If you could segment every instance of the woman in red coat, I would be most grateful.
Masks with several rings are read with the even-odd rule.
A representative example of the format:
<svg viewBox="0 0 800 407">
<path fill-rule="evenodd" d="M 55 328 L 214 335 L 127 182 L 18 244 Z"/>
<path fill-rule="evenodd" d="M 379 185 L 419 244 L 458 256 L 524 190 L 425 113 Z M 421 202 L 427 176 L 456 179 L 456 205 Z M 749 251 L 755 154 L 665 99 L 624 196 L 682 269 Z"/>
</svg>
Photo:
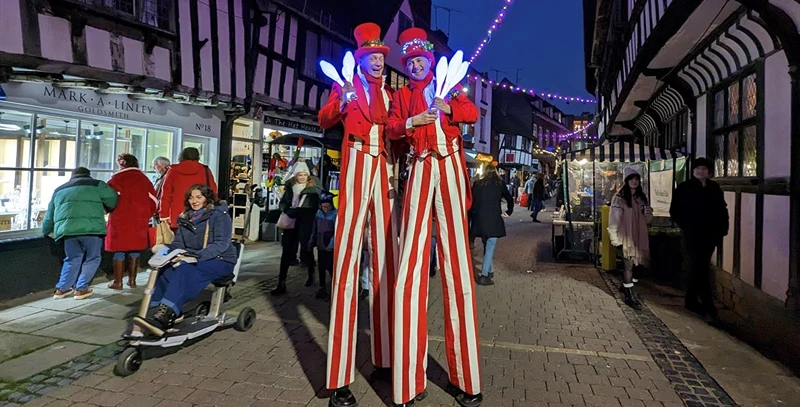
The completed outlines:
<svg viewBox="0 0 800 407">
<path fill-rule="evenodd" d="M 176 230 L 178 217 L 185 209 L 185 196 L 190 187 L 197 184 L 206 185 L 217 195 L 217 187 L 213 175 L 207 165 L 199 163 L 200 155 L 199 150 L 193 147 L 187 147 L 181 151 L 178 164 L 172 164 L 165 175 L 160 196 L 159 214 L 162 222 L 169 221 L 171 229 Z"/>
<path fill-rule="evenodd" d="M 108 217 L 107 232 L 105 239 L 105 251 L 114 253 L 113 262 L 113 269 L 114 279 L 107 287 L 116 290 L 122 290 L 122 282 L 123 274 L 128 273 L 128 285 L 131 289 L 136 287 L 135 279 L 138 268 L 139 252 L 148 248 L 149 221 L 156 210 L 157 200 L 153 186 L 145 174 L 138 168 L 139 164 L 137 158 L 129 154 L 123 154 L 118 157 L 118 163 L 121 169 L 109 180 L 108 185 L 115 189 L 119 195 L 118 204 Z"/>
</svg>

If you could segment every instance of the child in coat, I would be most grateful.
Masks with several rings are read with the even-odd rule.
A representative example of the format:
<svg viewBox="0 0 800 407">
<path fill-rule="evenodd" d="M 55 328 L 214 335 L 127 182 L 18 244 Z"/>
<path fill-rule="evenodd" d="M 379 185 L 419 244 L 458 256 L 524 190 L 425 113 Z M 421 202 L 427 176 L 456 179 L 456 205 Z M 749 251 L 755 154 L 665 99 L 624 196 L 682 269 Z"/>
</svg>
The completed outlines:
<svg viewBox="0 0 800 407">
<path fill-rule="evenodd" d="M 315 297 L 317 299 L 330 300 L 330 295 L 327 291 L 326 276 L 326 271 L 332 274 L 333 270 L 333 244 L 335 233 L 335 224 L 338 212 L 333 203 L 334 194 L 324 191 L 320 195 L 320 208 L 317 213 L 312 230 L 309 248 L 317 247 L 318 259 L 318 268 L 320 289 Z"/>
</svg>

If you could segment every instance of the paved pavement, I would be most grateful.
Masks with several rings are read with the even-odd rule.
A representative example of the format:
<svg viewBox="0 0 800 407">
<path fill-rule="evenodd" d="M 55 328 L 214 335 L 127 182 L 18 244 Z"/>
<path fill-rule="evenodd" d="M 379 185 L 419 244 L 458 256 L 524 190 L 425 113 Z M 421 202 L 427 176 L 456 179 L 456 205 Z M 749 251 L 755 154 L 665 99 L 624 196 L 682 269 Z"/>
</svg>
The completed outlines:
<svg viewBox="0 0 800 407">
<path fill-rule="evenodd" d="M 550 244 L 550 224 L 532 224 L 526 212 L 520 208 L 507 222 L 508 236 L 499 241 L 495 256 L 495 286 L 477 287 L 485 406 L 497 407 L 510 406 L 688 406 L 736 405 L 725 391 L 652 312 L 634 313 L 621 303 L 612 278 L 586 264 L 552 263 Z M 313 299 L 316 288 L 303 288 L 304 271 L 293 268 L 287 297 L 273 298 L 268 293 L 276 277 L 278 246 L 262 243 L 248 248 L 243 280 L 235 287 L 229 306 L 233 311 L 249 305 L 259 313 L 255 327 L 248 332 L 220 331 L 191 346 L 167 355 L 149 354 L 141 370 L 128 378 L 114 377 L 112 369 L 119 347 L 112 343 L 87 343 L 73 333 L 77 327 L 101 337 L 118 335 L 120 330 L 99 331 L 71 308 L 63 311 L 69 316 L 48 328 L 31 329 L 30 338 L 37 338 L 37 348 L 66 344 L 94 346 L 91 353 L 14 382 L 0 384 L 0 405 L 29 401 L 29 406 L 188 406 L 192 405 L 239 406 L 326 406 L 330 393 L 324 389 L 328 312 L 329 303 Z M 446 386 L 441 289 L 433 282 L 430 297 L 429 397 L 419 406 L 455 406 L 453 399 L 442 390 Z M 359 326 L 357 366 L 360 373 L 352 387 L 363 407 L 387 405 L 391 397 L 388 383 L 370 381 L 367 308 L 362 305 Z M 478 268 L 482 260 L 480 241 L 473 254 Z M 14 314 L 16 307 L 3 313 Z"/>
</svg>

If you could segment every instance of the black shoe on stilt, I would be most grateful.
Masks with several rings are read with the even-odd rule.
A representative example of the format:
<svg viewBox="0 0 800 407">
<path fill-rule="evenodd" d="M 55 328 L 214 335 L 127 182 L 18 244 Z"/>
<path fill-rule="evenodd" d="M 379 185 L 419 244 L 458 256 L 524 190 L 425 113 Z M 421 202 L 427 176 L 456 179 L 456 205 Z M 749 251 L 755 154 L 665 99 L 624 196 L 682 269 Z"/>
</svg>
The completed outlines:
<svg viewBox="0 0 800 407">
<path fill-rule="evenodd" d="M 333 396 L 329 400 L 329 407 L 352 407 L 357 406 L 357 401 L 355 397 L 352 393 L 347 386 L 340 388 L 335 390 Z"/>
<path fill-rule="evenodd" d="M 623 287 L 622 292 L 624 296 L 624 300 L 626 304 L 635 310 L 641 310 L 642 308 L 641 302 L 637 299 L 634 293 L 632 288 Z"/>
<path fill-rule="evenodd" d="M 269 293 L 274 296 L 278 296 L 286 294 L 287 290 L 286 289 L 286 285 L 285 281 L 279 281 L 278 286 Z"/>
<path fill-rule="evenodd" d="M 457 403 L 458 404 L 463 407 L 477 407 L 481 405 L 483 400 L 482 394 L 471 395 L 462 390 L 452 383 L 448 383 L 448 384 L 445 390 L 448 394 L 452 395 Z"/>
<path fill-rule="evenodd" d="M 391 403 L 393 407 L 411 407 L 415 405 L 415 402 L 424 400 L 428 395 L 427 389 L 423 391 L 423 392 L 419 394 L 413 399 L 405 403 L 399 404 L 395 403 Z"/>
</svg>

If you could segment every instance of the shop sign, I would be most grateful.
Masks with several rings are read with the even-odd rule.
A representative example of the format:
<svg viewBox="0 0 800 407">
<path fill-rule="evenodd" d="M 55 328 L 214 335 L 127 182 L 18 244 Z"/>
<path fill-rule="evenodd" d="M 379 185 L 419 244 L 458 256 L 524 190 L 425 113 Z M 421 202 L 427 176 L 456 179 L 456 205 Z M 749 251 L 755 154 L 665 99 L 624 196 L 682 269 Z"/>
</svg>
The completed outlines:
<svg viewBox="0 0 800 407">
<path fill-rule="evenodd" d="M 655 216 L 661 216 L 668 217 L 673 193 L 673 174 L 671 170 L 666 171 L 654 172 L 650 173 L 649 179 L 651 207 Z"/>
<path fill-rule="evenodd" d="M 215 137 L 220 137 L 222 117 L 212 109 L 182 104 L 174 102 L 136 99 L 124 94 L 102 94 L 89 89 L 59 88 L 48 84 L 12 82 L 5 84 L 8 95 L 7 101 L 41 107 L 59 109 L 96 116 L 100 120 L 116 119 L 182 128 L 186 133 Z"/>
<path fill-rule="evenodd" d="M 324 130 L 319 126 L 290 120 L 278 118 L 266 115 L 264 115 L 264 125 L 270 126 L 281 127 L 291 129 L 298 130 L 311 133 L 321 134 Z"/>
</svg>

